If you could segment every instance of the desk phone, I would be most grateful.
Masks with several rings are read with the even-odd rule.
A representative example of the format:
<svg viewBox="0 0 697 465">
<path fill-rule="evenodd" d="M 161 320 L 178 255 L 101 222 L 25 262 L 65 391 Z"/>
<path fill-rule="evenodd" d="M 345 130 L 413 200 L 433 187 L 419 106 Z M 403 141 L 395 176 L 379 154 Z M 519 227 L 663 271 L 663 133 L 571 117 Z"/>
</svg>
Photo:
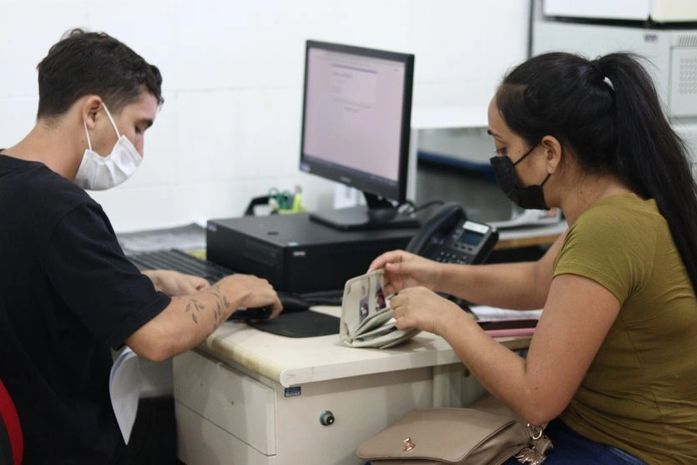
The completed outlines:
<svg viewBox="0 0 697 465">
<path fill-rule="evenodd" d="M 448 202 L 439 208 L 425 223 L 417 234 L 407 246 L 406 250 L 411 252 L 442 263 L 469 264 L 476 264 L 484 262 L 495 245 L 498 239 L 498 232 L 489 225 L 468 220 L 465 211 L 458 203 Z"/>
</svg>

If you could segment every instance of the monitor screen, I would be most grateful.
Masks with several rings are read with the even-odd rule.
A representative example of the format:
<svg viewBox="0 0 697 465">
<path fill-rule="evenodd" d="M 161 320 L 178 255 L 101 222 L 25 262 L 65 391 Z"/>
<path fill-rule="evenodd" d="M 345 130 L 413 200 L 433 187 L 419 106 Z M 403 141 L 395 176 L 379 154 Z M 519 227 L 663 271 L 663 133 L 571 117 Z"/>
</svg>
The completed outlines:
<svg viewBox="0 0 697 465">
<path fill-rule="evenodd" d="M 413 55 L 311 41 L 307 41 L 301 155 L 300 166 L 302 170 L 351 186 L 370 194 L 401 202 L 405 200 L 413 73 Z"/>
</svg>

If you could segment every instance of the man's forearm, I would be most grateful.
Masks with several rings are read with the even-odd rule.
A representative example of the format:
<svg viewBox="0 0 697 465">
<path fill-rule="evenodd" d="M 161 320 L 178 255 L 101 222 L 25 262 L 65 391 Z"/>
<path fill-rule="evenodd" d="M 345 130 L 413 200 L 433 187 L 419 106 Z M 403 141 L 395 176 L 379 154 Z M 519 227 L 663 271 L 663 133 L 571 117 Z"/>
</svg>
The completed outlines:
<svg viewBox="0 0 697 465">
<path fill-rule="evenodd" d="M 173 297 L 171 302 L 159 315 L 135 332 L 127 341 L 128 345 L 138 354 L 153 360 L 163 360 L 192 348 L 200 344 L 219 326 L 224 322 L 243 300 L 247 291 L 242 289 L 230 296 L 229 290 L 225 293 L 217 284 L 190 296 Z"/>
</svg>

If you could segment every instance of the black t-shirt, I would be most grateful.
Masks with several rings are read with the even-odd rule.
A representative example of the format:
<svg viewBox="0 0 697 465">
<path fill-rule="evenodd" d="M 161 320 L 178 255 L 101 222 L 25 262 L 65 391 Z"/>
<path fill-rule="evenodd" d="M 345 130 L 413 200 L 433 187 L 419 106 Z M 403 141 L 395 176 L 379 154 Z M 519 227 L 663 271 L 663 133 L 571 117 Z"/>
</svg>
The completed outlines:
<svg viewBox="0 0 697 465">
<path fill-rule="evenodd" d="M 117 348 L 136 330 L 163 310 L 170 302 L 170 298 L 156 291 L 149 279 L 140 273 L 124 256 L 108 219 L 99 205 L 80 188 L 50 170 L 42 163 L 28 162 L 0 154 L 0 375 L 17 406 L 25 440 L 25 465 L 44 464 L 109 464 L 122 454 L 125 447 L 110 402 L 108 383 L 112 362 L 110 348 Z"/>
</svg>

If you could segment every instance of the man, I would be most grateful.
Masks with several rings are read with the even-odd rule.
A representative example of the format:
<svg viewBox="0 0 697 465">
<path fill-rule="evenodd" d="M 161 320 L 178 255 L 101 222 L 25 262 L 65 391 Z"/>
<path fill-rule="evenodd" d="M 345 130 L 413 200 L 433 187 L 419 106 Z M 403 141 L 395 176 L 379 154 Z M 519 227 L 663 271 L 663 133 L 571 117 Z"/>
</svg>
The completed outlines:
<svg viewBox="0 0 697 465">
<path fill-rule="evenodd" d="M 106 189 L 121 183 L 133 173 L 142 159 L 145 130 L 153 124 L 161 100 L 161 73 L 124 44 L 107 35 L 74 30 L 52 47 L 39 65 L 39 105 L 36 125 L 20 143 L 0 151 L 0 370 L 0 376 L 16 403 L 25 438 L 25 464 L 117 464 L 124 456 L 125 447 L 110 404 L 108 386 L 112 349 L 126 344 L 139 355 L 157 362 L 197 346 L 237 308 L 271 306 L 275 317 L 282 307 L 269 282 L 247 275 L 232 275 L 211 286 L 201 279 L 172 272 L 154 271 L 147 278 L 125 258 L 103 209 L 82 189 Z"/>
</svg>

